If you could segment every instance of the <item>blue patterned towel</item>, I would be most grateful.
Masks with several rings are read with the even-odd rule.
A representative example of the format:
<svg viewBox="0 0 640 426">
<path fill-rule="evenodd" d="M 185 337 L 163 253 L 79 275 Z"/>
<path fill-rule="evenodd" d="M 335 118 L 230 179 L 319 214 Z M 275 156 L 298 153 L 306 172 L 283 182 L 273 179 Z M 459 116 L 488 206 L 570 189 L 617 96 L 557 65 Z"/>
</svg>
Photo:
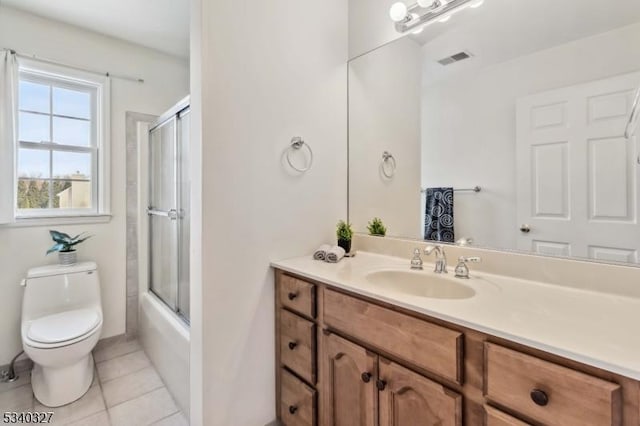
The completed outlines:
<svg viewBox="0 0 640 426">
<path fill-rule="evenodd" d="M 454 225 L 454 215 L 453 211 L 454 201 L 454 188 L 446 187 L 444 188 L 430 188 L 426 189 L 426 199 L 425 220 L 424 239 L 428 240 L 444 242 L 455 242 Z"/>
</svg>

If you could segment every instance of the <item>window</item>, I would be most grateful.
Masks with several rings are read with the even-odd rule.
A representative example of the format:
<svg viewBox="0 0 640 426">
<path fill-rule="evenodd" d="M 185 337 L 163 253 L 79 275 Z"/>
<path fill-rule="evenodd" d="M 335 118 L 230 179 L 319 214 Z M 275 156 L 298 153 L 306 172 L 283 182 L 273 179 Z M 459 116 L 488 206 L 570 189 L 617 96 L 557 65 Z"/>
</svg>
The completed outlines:
<svg viewBox="0 0 640 426">
<path fill-rule="evenodd" d="M 108 79 L 57 67 L 43 66 L 29 62 L 27 66 L 21 65 L 19 73 L 16 162 L 17 167 L 15 203 L 17 218 L 96 215 L 108 213 L 107 140 L 105 130 L 108 121 L 105 114 L 108 110 Z"/>
</svg>

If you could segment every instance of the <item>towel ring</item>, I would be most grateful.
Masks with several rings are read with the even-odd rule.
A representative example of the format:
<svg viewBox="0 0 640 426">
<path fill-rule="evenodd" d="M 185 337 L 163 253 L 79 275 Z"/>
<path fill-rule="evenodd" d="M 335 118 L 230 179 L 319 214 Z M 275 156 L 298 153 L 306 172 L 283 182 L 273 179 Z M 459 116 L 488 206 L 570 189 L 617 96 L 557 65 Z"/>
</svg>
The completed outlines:
<svg viewBox="0 0 640 426">
<path fill-rule="evenodd" d="M 313 162 L 313 152 L 310 146 L 303 141 L 302 137 L 293 137 L 291 140 L 290 146 L 287 151 L 286 156 L 286 160 L 290 167 L 299 172 L 303 173 L 311 169 Z M 296 150 L 299 150 L 303 147 L 307 148 L 309 155 L 309 161 L 307 167 L 303 168 L 296 167 L 291 160 L 290 154 Z"/>
<path fill-rule="evenodd" d="M 387 151 L 384 151 L 382 155 L 383 162 L 382 162 L 381 166 L 381 170 L 383 174 L 386 178 L 391 178 L 395 175 L 396 165 L 396 161 L 393 155 Z M 391 173 L 387 172 L 385 165 L 390 163 L 391 167 Z"/>
</svg>

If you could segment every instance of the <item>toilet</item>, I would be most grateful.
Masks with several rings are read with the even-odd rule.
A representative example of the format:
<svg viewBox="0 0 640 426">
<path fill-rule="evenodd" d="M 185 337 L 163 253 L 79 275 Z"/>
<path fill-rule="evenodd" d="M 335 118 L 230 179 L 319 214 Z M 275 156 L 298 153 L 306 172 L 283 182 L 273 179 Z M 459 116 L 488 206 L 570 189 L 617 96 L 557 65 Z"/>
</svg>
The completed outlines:
<svg viewBox="0 0 640 426">
<path fill-rule="evenodd" d="M 94 361 L 91 353 L 100 338 L 103 320 L 98 272 L 95 262 L 84 262 L 69 266 L 53 265 L 33 268 L 28 271 L 26 279 L 22 283 L 25 288 L 22 307 L 21 335 L 24 351 L 34 363 L 31 380 L 34 396 L 45 406 L 56 407 L 68 404 L 82 397 L 90 388 L 94 374 Z"/>
</svg>

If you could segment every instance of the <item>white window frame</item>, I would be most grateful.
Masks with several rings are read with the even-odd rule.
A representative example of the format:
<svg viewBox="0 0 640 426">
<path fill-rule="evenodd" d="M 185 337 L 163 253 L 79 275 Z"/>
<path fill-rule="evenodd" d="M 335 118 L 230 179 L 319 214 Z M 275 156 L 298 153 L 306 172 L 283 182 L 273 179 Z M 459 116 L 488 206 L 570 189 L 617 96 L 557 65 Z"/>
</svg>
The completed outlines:
<svg viewBox="0 0 640 426">
<path fill-rule="evenodd" d="M 14 194 L 13 200 L 15 223 L 19 225 L 34 225 L 64 223 L 79 223 L 108 221 L 111 215 L 110 196 L 110 79 L 106 76 L 33 60 L 20 59 L 19 64 L 19 80 L 32 81 L 36 83 L 53 84 L 59 87 L 77 88 L 81 87 L 90 90 L 95 98 L 92 102 L 92 138 L 96 143 L 90 147 L 68 146 L 57 144 L 21 142 L 17 134 L 15 143 L 16 159 L 19 154 L 19 147 L 32 148 L 39 147 L 44 150 L 50 147 L 60 151 L 81 152 L 90 152 L 92 156 L 91 184 L 92 188 L 92 207 L 85 209 L 64 209 L 54 208 L 32 209 L 18 209 L 17 203 L 18 181 L 18 170 L 15 171 Z"/>
</svg>

